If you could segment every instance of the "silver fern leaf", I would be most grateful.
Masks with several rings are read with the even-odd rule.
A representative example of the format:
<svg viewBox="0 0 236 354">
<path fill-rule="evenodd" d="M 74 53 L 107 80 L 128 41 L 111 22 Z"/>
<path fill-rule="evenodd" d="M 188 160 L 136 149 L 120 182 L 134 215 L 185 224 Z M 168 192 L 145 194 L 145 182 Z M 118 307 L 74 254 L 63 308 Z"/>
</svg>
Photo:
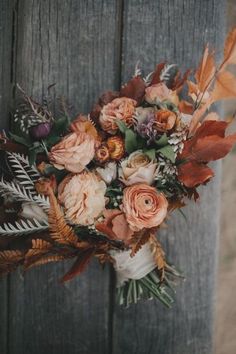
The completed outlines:
<svg viewBox="0 0 236 354">
<path fill-rule="evenodd" d="M 25 235 L 46 230 L 48 229 L 48 222 L 44 221 L 39 222 L 38 220 L 34 219 L 30 220 L 28 219 L 26 220 L 21 220 L 13 224 L 11 223 L 4 223 L 4 224 L 0 226 L 0 235 L 7 236 L 18 236 Z"/>
<path fill-rule="evenodd" d="M 48 212 L 50 205 L 49 198 L 47 196 L 36 194 L 38 195 L 33 196 L 33 200 L 45 211 Z"/>
<path fill-rule="evenodd" d="M 23 186 L 22 186 L 18 183 L 11 181 L 12 182 L 7 182 L 2 179 L 0 182 L 0 194 L 3 196 L 10 196 L 14 198 L 15 200 L 25 202 L 34 202 L 33 196 L 32 195 L 29 190 L 28 190 Z"/>
<path fill-rule="evenodd" d="M 162 70 L 160 76 L 160 81 L 166 82 L 168 81 L 175 76 L 177 68 L 177 65 L 175 64 L 166 64 Z"/>
<path fill-rule="evenodd" d="M 26 172 L 33 182 L 36 182 L 41 176 L 37 169 L 35 165 L 30 165 L 29 161 L 28 156 L 22 154 L 16 153 L 7 153 L 9 154 L 19 161 Z"/>
</svg>

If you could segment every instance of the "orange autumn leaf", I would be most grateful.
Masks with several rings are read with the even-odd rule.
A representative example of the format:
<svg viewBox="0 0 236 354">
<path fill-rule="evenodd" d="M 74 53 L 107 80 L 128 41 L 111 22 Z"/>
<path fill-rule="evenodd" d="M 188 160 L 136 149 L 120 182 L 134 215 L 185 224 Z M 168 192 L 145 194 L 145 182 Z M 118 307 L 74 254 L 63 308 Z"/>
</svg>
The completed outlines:
<svg viewBox="0 0 236 354">
<path fill-rule="evenodd" d="M 207 166 L 205 164 L 201 164 L 197 162 L 191 161 L 186 163 L 179 166 L 178 171 L 178 177 L 179 181 L 183 183 L 186 187 L 191 188 L 193 188 L 199 185 L 207 182 L 211 178 L 214 176 L 214 172 Z"/>
<path fill-rule="evenodd" d="M 184 100 L 180 101 L 180 102 L 178 106 L 179 111 L 182 113 L 192 115 L 194 110 L 194 108 L 192 104 L 191 103 Z"/>
<path fill-rule="evenodd" d="M 228 71 L 222 71 L 217 74 L 214 87 L 213 90 L 211 94 L 212 99 L 214 102 L 223 99 L 236 97 L 236 81 L 235 76 Z"/>
<path fill-rule="evenodd" d="M 214 75 L 216 70 L 215 66 L 215 62 L 213 52 L 209 52 L 209 48 L 207 45 L 204 51 L 203 56 L 195 74 L 195 78 L 197 82 L 198 88 L 200 92 L 204 92 L 205 90 L 208 86 Z"/>
<path fill-rule="evenodd" d="M 224 53 L 224 62 L 228 64 L 236 64 L 236 28 L 234 28 L 228 35 L 225 42 Z"/>
</svg>

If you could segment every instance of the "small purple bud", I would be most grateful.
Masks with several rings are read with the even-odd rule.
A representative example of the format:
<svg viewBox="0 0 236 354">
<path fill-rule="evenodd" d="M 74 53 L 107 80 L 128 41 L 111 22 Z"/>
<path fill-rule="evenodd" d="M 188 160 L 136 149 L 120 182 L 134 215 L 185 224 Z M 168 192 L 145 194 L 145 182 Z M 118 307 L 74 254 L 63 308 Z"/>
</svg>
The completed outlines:
<svg viewBox="0 0 236 354">
<path fill-rule="evenodd" d="M 31 137 L 37 140 L 40 140 L 46 138 L 49 134 L 51 130 L 51 122 L 44 122 L 46 123 L 41 123 L 36 126 L 34 126 L 30 128 L 30 133 Z"/>
</svg>

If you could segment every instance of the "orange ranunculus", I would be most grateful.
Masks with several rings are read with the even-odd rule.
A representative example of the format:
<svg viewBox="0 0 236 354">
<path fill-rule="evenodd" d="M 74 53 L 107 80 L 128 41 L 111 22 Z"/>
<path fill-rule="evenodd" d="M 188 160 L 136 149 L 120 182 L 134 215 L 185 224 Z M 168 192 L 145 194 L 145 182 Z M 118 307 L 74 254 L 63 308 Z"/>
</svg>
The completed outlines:
<svg viewBox="0 0 236 354">
<path fill-rule="evenodd" d="M 169 101 L 177 105 L 179 101 L 178 96 L 175 91 L 170 90 L 164 83 L 160 83 L 153 85 L 146 88 L 145 100 L 149 103 L 152 104 L 156 104 L 161 102 L 165 100 Z"/>
<path fill-rule="evenodd" d="M 103 107 L 99 118 L 100 123 L 103 130 L 111 134 L 117 133 L 116 132 L 118 128 L 116 122 L 116 120 L 120 120 L 124 122 L 127 126 L 131 126 L 133 123 L 133 116 L 137 102 L 135 100 L 125 97 L 120 97 L 122 98 L 117 98 Z"/>
<path fill-rule="evenodd" d="M 70 176 L 65 178 L 65 182 L 63 180 L 59 186 L 58 193 L 59 191 L 58 198 L 60 202 L 65 208 L 65 214 L 68 219 L 72 222 L 76 224 L 83 225 L 89 225 L 94 223 L 95 219 L 100 216 L 105 207 L 105 196 L 106 186 L 105 182 L 100 179 L 97 175 L 91 172 L 82 172 L 82 173 Z"/>
<path fill-rule="evenodd" d="M 155 188 L 143 183 L 141 183 L 125 188 L 123 198 L 123 210 L 126 216 L 127 221 L 133 231 L 138 231 L 144 228 L 150 228 L 159 226 L 163 221 L 167 214 L 168 203 L 166 198 L 162 193 L 158 193 Z"/>
<path fill-rule="evenodd" d="M 69 171 L 74 173 L 78 173 L 82 171 L 89 162 L 93 159 L 95 151 L 95 139 L 90 135 L 84 132 L 74 132 L 64 137 L 59 143 L 52 147 L 51 151 L 49 155 L 50 162 L 58 169 L 65 169 Z"/>
<path fill-rule="evenodd" d="M 158 110 L 155 114 L 155 127 L 157 131 L 162 132 L 166 132 L 174 128 L 175 125 L 177 120 L 177 116 L 174 112 L 167 110 Z"/>
</svg>

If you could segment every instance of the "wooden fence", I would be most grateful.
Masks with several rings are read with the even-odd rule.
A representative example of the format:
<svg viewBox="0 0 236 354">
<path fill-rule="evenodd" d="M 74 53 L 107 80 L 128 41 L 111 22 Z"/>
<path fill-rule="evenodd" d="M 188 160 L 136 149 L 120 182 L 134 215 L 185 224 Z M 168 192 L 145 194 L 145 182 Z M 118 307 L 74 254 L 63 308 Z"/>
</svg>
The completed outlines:
<svg viewBox="0 0 236 354">
<path fill-rule="evenodd" d="M 65 285 L 59 285 L 58 280 L 68 267 L 68 262 L 30 270 L 25 276 L 20 271 L 0 281 L 0 354 L 174 354 L 210 354 L 212 345 L 213 310 L 219 212 L 219 166 L 216 165 L 217 176 L 204 193 L 200 205 L 192 205 L 187 208 L 188 221 L 177 215 L 170 220 L 168 229 L 161 233 L 161 240 L 171 261 L 185 271 L 186 282 L 177 289 L 176 303 L 171 311 L 154 301 L 124 309 L 114 302 L 113 274 L 109 269 L 101 270 L 95 262 L 85 274 Z M 11 108 L 14 101 L 14 85 L 17 81 L 28 93 L 40 98 L 49 84 L 56 83 L 56 95 L 63 94 L 74 104 L 74 112 L 88 112 L 96 98 L 106 89 L 116 89 L 133 74 L 135 63 L 139 60 L 145 72 L 151 71 L 156 63 L 166 59 L 171 62 L 183 64 L 182 68 L 193 67 L 199 60 L 204 43 L 210 41 L 217 50 L 221 48 L 224 35 L 224 0 L 17 0 L 0 0 L 0 99 L 1 127 L 7 127 Z"/>
</svg>

